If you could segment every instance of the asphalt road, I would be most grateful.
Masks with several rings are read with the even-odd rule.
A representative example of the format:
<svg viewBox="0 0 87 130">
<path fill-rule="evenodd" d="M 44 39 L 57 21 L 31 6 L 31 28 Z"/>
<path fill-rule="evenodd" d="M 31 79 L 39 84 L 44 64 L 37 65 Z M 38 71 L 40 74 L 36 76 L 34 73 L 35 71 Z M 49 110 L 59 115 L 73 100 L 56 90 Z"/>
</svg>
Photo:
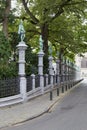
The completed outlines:
<svg viewBox="0 0 87 130">
<path fill-rule="evenodd" d="M 37 118 L 30 121 L 28 121 L 22 124 L 18 124 L 17 126 L 13 126 L 8 128 L 3 128 L 3 130 L 87 130 L 87 80 L 86 80 L 82 82 L 79 86 L 74 89 L 57 104 L 55 106 L 50 112 L 45 114 L 42 116 Z"/>
</svg>

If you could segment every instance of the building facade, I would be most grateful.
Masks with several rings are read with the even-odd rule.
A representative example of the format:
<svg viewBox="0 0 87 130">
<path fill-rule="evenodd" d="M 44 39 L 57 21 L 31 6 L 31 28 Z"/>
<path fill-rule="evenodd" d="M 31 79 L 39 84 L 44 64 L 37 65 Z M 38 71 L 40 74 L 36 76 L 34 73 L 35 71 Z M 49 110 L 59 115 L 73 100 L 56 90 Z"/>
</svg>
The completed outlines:
<svg viewBox="0 0 87 130">
<path fill-rule="evenodd" d="M 84 77 L 82 78 L 87 77 L 87 52 L 86 54 L 85 52 L 84 57 L 76 56 L 76 63 L 79 67 L 81 71 L 81 77 Z"/>
</svg>

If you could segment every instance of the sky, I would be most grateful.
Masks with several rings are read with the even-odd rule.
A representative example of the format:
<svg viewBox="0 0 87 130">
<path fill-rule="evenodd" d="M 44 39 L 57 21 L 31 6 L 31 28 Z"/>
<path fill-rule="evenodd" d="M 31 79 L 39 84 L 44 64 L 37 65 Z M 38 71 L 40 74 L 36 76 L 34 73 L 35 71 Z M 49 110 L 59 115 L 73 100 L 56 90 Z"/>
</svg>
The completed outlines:
<svg viewBox="0 0 87 130">
<path fill-rule="evenodd" d="M 13 7 L 11 8 L 14 8 L 16 4 L 16 0 L 12 0 L 11 6 Z"/>
<path fill-rule="evenodd" d="M 20 12 L 21 6 L 18 6 L 17 4 L 17 0 L 11 0 L 11 6 L 12 10 L 14 8 L 16 8 L 17 11 L 13 14 L 17 14 L 15 15 L 20 16 L 20 14 L 21 10 Z"/>
</svg>

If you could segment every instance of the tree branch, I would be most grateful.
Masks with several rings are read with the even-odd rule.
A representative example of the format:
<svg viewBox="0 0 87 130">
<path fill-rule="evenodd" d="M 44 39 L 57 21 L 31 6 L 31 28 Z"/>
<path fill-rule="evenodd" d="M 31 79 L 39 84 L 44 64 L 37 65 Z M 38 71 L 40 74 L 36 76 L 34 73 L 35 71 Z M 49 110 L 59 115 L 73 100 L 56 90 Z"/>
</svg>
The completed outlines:
<svg viewBox="0 0 87 130">
<path fill-rule="evenodd" d="M 65 11 L 63 10 L 64 6 L 65 6 L 71 1 L 73 0 L 66 0 L 61 3 L 61 4 L 56 7 L 57 9 L 58 7 L 58 12 L 56 13 L 54 17 L 52 17 L 51 21 L 52 21 L 63 13 Z"/>
<path fill-rule="evenodd" d="M 64 7 L 70 5 L 68 6 L 72 5 L 70 6 L 80 4 L 85 4 L 86 6 L 87 2 L 87 1 L 76 2 L 72 2 L 72 0 L 67 0 L 67 1 L 61 4 L 58 11 L 52 19 L 53 20 L 62 14 L 64 11 L 63 9 Z M 70 1 L 71 1 L 71 2 L 70 3 Z"/>
<path fill-rule="evenodd" d="M 38 35 L 42 34 L 40 32 L 36 30 L 28 29 L 27 32 L 32 32 L 36 34 L 40 34 Z"/>
<path fill-rule="evenodd" d="M 22 2 L 26 11 L 31 18 L 36 25 L 37 23 L 38 25 L 39 21 L 33 14 L 29 9 L 27 6 L 27 2 L 24 1 L 26 0 L 22 0 Z"/>
<path fill-rule="evenodd" d="M 80 2 L 75 2 L 67 3 L 66 6 L 69 5 L 76 5 L 79 4 L 77 5 L 81 4 L 85 4 L 86 6 L 87 2 L 87 1 L 82 1 Z"/>
</svg>

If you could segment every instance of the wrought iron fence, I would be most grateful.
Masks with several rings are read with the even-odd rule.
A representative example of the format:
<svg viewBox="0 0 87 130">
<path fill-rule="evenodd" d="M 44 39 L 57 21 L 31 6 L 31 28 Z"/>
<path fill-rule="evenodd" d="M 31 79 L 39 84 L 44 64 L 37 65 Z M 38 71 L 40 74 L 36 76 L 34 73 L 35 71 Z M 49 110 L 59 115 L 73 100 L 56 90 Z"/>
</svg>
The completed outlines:
<svg viewBox="0 0 87 130">
<path fill-rule="evenodd" d="M 36 75 L 35 78 L 35 88 L 41 87 L 40 86 L 40 75 Z"/>
<path fill-rule="evenodd" d="M 48 86 L 51 82 L 50 79 L 51 81 L 51 76 L 49 74 L 48 77 Z"/>
<path fill-rule="evenodd" d="M 56 83 L 58 83 L 58 75 L 56 75 Z"/>
<path fill-rule="evenodd" d="M 0 98 L 11 96 L 12 96 L 16 95 L 20 93 L 19 82 L 19 77 L 15 78 L 8 79 L 0 80 Z"/>
<path fill-rule="evenodd" d="M 27 92 L 31 91 L 32 89 L 32 77 L 30 76 L 28 76 L 26 77 L 27 81 Z"/>
<path fill-rule="evenodd" d="M 55 75 L 53 75 L 53 83 L 54 85 L 56 81 L 55 80 L 56 76 L 55 78 Z"/>
<path fill-rule="evenodd" d="M 46 75 L 44 75 L 44 87 L 46 87 Z"/>
</svg>

